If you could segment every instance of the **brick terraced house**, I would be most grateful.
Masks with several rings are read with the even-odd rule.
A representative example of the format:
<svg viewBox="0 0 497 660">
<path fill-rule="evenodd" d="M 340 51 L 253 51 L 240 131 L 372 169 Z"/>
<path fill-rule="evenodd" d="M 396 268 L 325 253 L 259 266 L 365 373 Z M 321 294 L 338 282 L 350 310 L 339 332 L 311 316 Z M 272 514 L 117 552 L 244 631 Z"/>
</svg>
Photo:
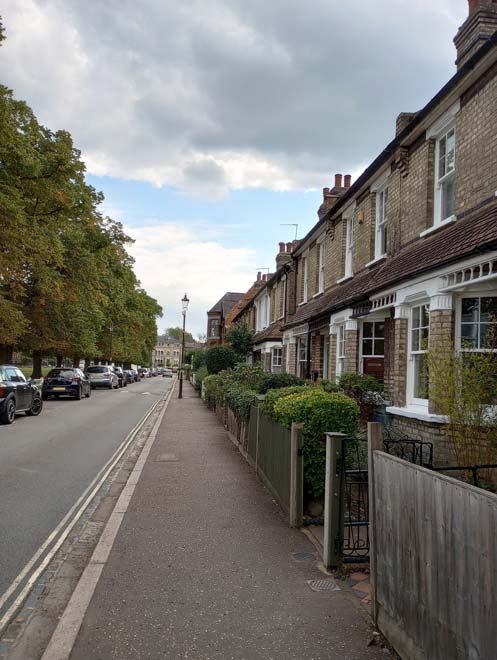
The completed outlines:
<svg viewBox="0 0 497 660">
<path fill-rule="evenodd" d="M 497 0 L 469 0 L 469 16 L 455 36 L 457 73 L 423 109 L 398 116 L 395 137 L 352 185 L 350 176 L 336 175 L 334 188 L 325 188 L 316 226 L 298 244 L 280 244 L 276 273 L 266 278 L 256 295 L 237 311 L 236 318 L 245 320 L 254 332 L 254 359 L 260 359 L 268 370 L 283 370 L 308 378 L 337 379 L 342 372 L 354 371 L 374 375 L 383 380 L 393 425 L 413 438 L 434 440 L 439 461 L 444 460 L 445 446 L 443 432 L 445 419 L 432 407 L 427 380 L 426 350 L 447 339 L 459 350 L 482 351 L 497 350 L 488 340 L 497 318 Z"/>
<path fill-rule="evenodd" d="M 228 292 L 207 312 L 207 335 L 206 339 L 207 347 L 224 344 L 226 329 L 226 319 L 231 311 L 244 295 L 244 293 Z"/>
</svg>

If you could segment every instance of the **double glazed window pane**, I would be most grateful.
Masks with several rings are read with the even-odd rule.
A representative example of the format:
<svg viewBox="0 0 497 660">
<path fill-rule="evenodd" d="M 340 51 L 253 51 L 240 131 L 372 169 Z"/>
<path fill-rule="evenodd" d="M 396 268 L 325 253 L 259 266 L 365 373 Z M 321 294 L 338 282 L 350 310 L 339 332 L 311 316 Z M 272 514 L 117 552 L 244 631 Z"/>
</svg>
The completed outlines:
<svg viewBox="0 0 497 660">
<path fill-rule="evenodd" d="M 428 376 L 427 357 L 425 353 L 413 355 L 414 365 L 414 386 L 413 397 L 421 399 L 428 399 Z"/>
<path fill-rule="evenodd" d="M 461 349 L 497 349 L 497 297 L 475 297 L 473 298 L 464 298 L 461 303 Z"/>
<path fill-rule="evenodd" d="M 439 179 L 454 171 L 455 167 L 455 130 L 451 129 L 447 134 L 440 139 L 439 154 Z"/>
<path fill-rule="evenodd" d="M 384 322 L 365 322 L 363 325 L 363 335 L 362 352 L 364 356 L 384 356 Z"/>
<path fill-rule="evenodd" d="M 441 193 L 442 191 L 441 200 L 442 205 L 441 214 L 442 220 L 449 218 L 454 215 L 455 209 L 455 175 L 452 175 L 443 182 L 441 184 Z"/>
</svg>

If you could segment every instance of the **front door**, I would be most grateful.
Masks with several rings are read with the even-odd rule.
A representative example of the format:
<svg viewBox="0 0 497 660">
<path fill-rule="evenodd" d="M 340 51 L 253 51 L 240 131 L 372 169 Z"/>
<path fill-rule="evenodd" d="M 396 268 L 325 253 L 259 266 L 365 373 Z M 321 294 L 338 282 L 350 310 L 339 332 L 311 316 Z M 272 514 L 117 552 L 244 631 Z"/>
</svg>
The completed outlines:
<svg viewBox="0 0 497 660">
<path fill-rule="evenodd" d="M 385 325 L 383 321 L 369 321 L 363 322 L 362 331 L 362 347 L 363 369 L 364 374 L 376 377 L 380 382 L 384 382 L 384 347 Z"/>
</svg>

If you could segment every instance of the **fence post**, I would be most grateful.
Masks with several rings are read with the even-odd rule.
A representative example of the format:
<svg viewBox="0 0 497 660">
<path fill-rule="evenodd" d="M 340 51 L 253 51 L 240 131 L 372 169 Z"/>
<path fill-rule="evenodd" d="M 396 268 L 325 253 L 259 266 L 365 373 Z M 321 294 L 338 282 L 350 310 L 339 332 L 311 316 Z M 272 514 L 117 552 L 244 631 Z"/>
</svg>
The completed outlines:
<svg viewBox="0 0 497 660">
<path fill-rule="evenodd" d="M 292 423 L 291 429 L 290 464 L 290 505 L 289 510 L 290 526 L 296 528 L 302 527 L 303 509 L 303 441 L 302 432 L 303 424 Z"/>
<path fill-rule="evenodd" d="M 374 624 L 377 625 L 377 618 L 378 614 L 377 610 L 376 567 L 376 550 L 377 546 L 375 516 L 375 509 L 376 505 L 375 496 L 374 452 L 378 450 L 383 450 L 383 424 L 375 422 L 368 422 L 368 493 L 369 515 L 369 532 L 370 554 L 370 574 L 372 602 L 372 613 Z"/>
<path fill-rule="evenodd" d="M 326 462 L 325 485 L 324 530 L 323 561 L 325 568 L 337 567 L 339 560 L 339 553 L 336 544 L 336 540 L 339 534 L 340 514 L 340 474 L 339 465 L 342 449 L 343 438 L 347 437 L 342 433 L 326 433 Z"/>
</svg>

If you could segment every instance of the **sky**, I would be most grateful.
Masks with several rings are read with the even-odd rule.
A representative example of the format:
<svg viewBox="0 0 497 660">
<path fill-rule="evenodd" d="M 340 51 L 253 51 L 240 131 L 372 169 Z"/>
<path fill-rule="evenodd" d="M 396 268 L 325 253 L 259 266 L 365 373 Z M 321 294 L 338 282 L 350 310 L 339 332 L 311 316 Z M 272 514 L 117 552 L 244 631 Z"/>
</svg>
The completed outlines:
<svg viewBox="0 0 497 660">
<path fill-rule="evenodd" d="M 335 173 L 351 173 L 354 181 L 394 136 L 396 115 L 422 108 L 455 72 L 453 37 L 467 15 L 467 0 L 353 0 L 139 0 L 3 0 L 1 10 L 7 38 L 0 52 L 0 82 L 13 89 L 16 97 L 27 101 L 40 121 L 52 129 L 69 129 L 87 167 L 88 181 L 106 195 L 102 211 L 121 222 L 134 242 L 129 248 L 140 283 L 164 308 L 164 316 L 158 320 L 159 331 L 181 324 L 181 299 L 186 291 L 190 300 L 186 326 L 196 335 L 206 332 L 206 311 L 227 291 L 247 291 L 259 270 L 273 272 L 279 241 L 288 241 L 303 237 L 316 222 L 323 187 L 332 187 Z"/>
</svg>

